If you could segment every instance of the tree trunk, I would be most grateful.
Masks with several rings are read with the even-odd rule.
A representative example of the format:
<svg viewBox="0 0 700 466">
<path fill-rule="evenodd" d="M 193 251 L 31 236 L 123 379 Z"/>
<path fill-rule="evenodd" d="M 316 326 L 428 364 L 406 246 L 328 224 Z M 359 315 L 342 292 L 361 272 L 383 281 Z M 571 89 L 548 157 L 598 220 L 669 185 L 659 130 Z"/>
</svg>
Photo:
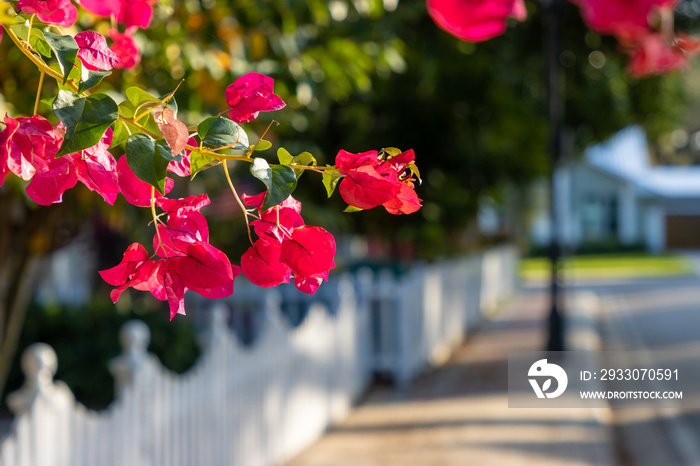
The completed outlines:
<svg viewBox="0 0 700 466">
<path fill-rule="evenodd" d="M 0 190 L 0 398 L 4 391 L 10 369 L 15 357 L 27 310 L 32 298 L 41 262 L 48 253 L 60 244 L 57 234 L 66 224 L 67 208 L 62 204 L 44 207 L 28 206 L 22 197 L 15 195 L 11 189 Z"/>
</svg>

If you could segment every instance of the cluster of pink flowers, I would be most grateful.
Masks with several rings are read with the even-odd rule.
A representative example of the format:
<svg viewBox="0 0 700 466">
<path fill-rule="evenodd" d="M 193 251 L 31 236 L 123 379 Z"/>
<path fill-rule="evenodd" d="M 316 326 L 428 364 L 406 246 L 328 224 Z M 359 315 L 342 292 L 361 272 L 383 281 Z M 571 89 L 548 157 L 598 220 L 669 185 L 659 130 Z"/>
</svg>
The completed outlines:
<svg viewBox="0 0 700 466">
<path fill-rule="evenodd" d="M 665 73 L 686 66 L 688 57 L 700 51 L 700 43 L 697 39 L 684 35 L 673 35 L 673 10 L 680 0 L 569 0 L 579 6 L 584 20 L 592 30 L 601 34 L 614 35 L 631 56 L 628 66 L 629 73 L 636 78 Z M 487 40 L 505 32 L 508 17 L 522 21 L 526 19 L 527 14 L 523 0 L 426 0 L 427 9 L 437 25 L 449 33 L 463 40 L 474 42 Z"/>
<path fill-rule="evenodd" d="M 81 47 L 90 47 L 98 41 L 97 46 L 103 55 L 106 49 L 110 51 L 110 58 L 106 64 L 110 67 L 98 66 L 90 69 L 132 68 L 141 62 L 141 54 L 133 35 L 140 28 L 149 28 L 153 14 L 153 5 L 158 0 L 83 0 L 79 3 L 85 10 L 95 15 L 105 17 L 112 17 L 126 28 L 123 33 L 114 28 L 109 30 L 108 35 L 113 42 L 108 48 L 104 37 L 93 31 L 87 31 L 76 36 L 76 42 L 79 35 L 84 34 L 84 43 L 78 42 Z M 17 9 L 27 14 L 36 14 L 39 20 L 47 24 L 70 28 L 76 21 L 78 16 L 77 8 L 68 0 L 18 0 Z"/>
<path fill-rule="evenodd" d="M 673 30 L 673 10 L 679 2 L 678 0 L 640 0 L 632 2 L 624 0 L 570 0 L 580 6 L 582 16 L 591 29 L 601 34 L 614 35 L 631 56 L 628 66 L 629 75 L 640 77 L 659 74 L 687 66 L 688 56 L 696 54 L 700 49 L 700 41 L 687 35 L 674 35 Z"/>
<path fill-rule="evenodd" d="M 260 286 L 268 287 L 290 282 L 291 273 L 294 272 L 294 284 L 302 292 L 313 294 L 324 280 L 328 279 L 329 270 L 335 267 L 334 258 L 336 246 L 333 236 L 321 227 L 305 225 L 301 215 L 301 203 L 291 196 L 282 203 L 264 211 L 260 211 L 267 191 L 254 196 L 244 196 L 244 203 L 257 209 L 260 218 L 251 223 L 258 239 L 241 258 L 241 267 L 246 277 L 253 283 Z"/>
<path fill-rule="evenodd" d="M 111 293 L 112 300 L 116 302 L 125 289 L 131 287 L 143 291 L 148 291 L 158 299 L 169 303 L 171 320 L 176 314 L 185 314 L 184 295 L 186 291 L 192 290 L 207 298 L 215 299 L 229 296 L 233 293 L 234 279 L 240 272 L 240 267 L 232 265 L 226 254 L 209 244 L 209 233 L 206 218 L 198 211 L 209 202 L 207 194 L 175 200 L 163 198 L 157 199 L 156 204 L 167 213 L 167 223 L 158 225 L 156 234 L 153 239 L 153 247 L 159 260 L 150 259 L 143 245 L 135 243 L 128 247 L 120 264 L 108 270 L 100 271 L 102 278 L 111 285 L 118 286 Z"/>
<path fill-rule="evenodd" d="M 337 155 L 335 160 L 336 166 L 340 173 L 346 176 L 340 183 L 338 188 L 342 198 L 350 205 L 362 209 L 369 209 L 382 205 L 390 214 L 409 214 L 417 211 L 421 208 L 420 200 L 415 193 L 412 173 L 409 168 L 415 157 L 412 149 L 394 156 L 374 151 L 370 151 L 358 154 L 354 154 L 341 150 Z"/>
</svg>

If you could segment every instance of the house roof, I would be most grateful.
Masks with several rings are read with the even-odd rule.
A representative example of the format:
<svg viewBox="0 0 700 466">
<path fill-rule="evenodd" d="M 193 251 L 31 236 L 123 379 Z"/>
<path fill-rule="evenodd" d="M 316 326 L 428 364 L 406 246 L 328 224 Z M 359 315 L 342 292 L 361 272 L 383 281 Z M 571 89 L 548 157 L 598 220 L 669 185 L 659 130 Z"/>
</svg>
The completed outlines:
<svg viewBox="0 0 700 466">
<path fill-rule="evenodd" d="M 648 147 L 645 133 L 640 127 L 632 126 L 619 132 L 607 141 L 590 147 L 585 152 L 585 158 L 588 164 L 598 169 L 627 181 L 636 187 L 642 195 L 653 197 L 676 199 L 700 198 L 700 166 L 654 166 L 650 164 Z"/>
</svg>

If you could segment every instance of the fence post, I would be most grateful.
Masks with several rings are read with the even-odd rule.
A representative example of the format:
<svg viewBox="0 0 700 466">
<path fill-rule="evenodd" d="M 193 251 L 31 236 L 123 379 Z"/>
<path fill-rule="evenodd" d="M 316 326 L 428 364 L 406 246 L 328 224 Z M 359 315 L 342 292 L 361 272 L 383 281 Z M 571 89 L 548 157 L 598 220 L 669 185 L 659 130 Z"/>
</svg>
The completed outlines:
<svg viewBox="0 0 700 466">
<path fill-rule="evenodd" d="M 151 438 L 153 434 L 153 427 L 156 423 L 153 417 L 153 401 L 148 397 L 157 396 L 153 391 L 151 385 L 159 363 L 155 357 L 147 352 L 151 336 L 150 330 L 144 322 L 139 320 L 130 320 L 123 325 L 120 331 L 120 340 L 122 347 L 122 354 L 111 360 L 109 364 L 109 369 L 115 379 L 115 397 L 118 403 L 122 403 L 125 414 L 123 427 L 133 447 L 133 451 L 127 452 L 129 465 L 138 466 L 148 466 L 154 461 Z"/>
</svg>

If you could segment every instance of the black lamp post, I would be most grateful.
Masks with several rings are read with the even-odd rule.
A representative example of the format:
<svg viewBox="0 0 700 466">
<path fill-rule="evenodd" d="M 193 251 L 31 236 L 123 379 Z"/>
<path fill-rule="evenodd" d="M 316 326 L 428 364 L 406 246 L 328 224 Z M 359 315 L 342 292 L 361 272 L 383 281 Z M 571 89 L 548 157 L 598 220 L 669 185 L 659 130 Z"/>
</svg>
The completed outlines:
<svg viewBox="0 0 700 466">
<path fill-rule="evenodd" d="M 546 349 L 550 351 L 561 351 L 565 350 L 564 337 L 564 325 L 559 267 L 561 253 L 560 228 L 558 221 L 555 175 L 561 157 L 562 145 L 563 104 L 561 76 L 559 24 L 560 12 L 562 4 L 562 0 L 541 0 L 545 10 L 543 17 L 545 30 L 544 41 L 544 48 L 547 59 L 547 80 L 548 114 L 549 131 L 548 136 L 548 148 L 550 156 L 549 196 L 550 234 L 549 257 L 551 266 L 550 289 L 550 311 L 548 319 L 548 339 Z"/>
</svg>

